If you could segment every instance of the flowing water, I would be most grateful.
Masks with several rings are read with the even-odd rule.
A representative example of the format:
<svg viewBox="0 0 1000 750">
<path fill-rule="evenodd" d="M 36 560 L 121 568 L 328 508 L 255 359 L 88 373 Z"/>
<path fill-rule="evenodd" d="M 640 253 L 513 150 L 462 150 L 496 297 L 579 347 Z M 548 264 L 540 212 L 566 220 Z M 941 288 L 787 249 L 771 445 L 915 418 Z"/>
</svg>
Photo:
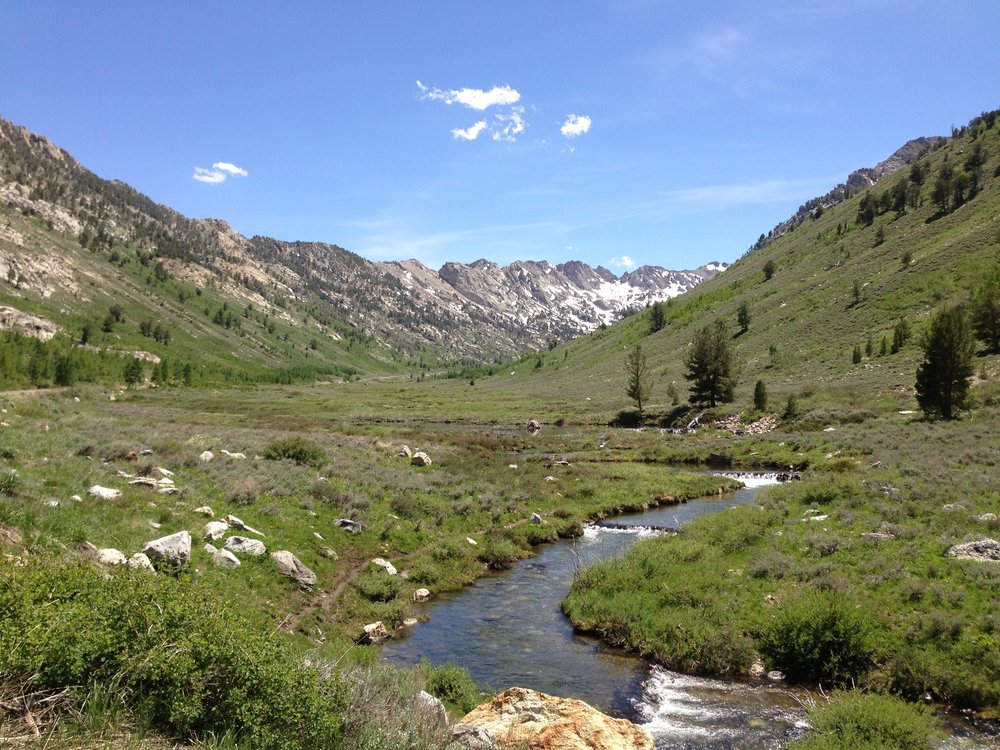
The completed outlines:
<svg viewBox="0 0 1000 750">
<path fill-rule="evenodd" d="M 535 556 L 515 565 L 511 570 L 483 577 L 469 587 L 424 606 L 423 614 L 430 619 L 384 645 L 382 657 L 396 663 L 414 665 L 424 658 L 435 664 L 452 663 L 466 668 L 478 683 L 497 689 L 519 686 L 583 700 L 614 716 L 625 717 L 649 728 L 658 748 L 729 749 L 777 748 L 803 733 L 805 713 L 800 702 L 806 694 L 772 684 L 697 678 L 671 672 L 630 654 L 604 645 L 598 639 L 576 633 L 559 608 L 579 567 L 622 555 L 637 540 L 657 532 L 647 528 L 611 528 L 607 525 L 678 528 L 698 516 L 750 502 L 760 487 L 778 482 L 775 474 L 726 474 L 742 480 L 746 487 L 728 496 L 702 499 L 613 518 L 586 528 L 583 538 L 546 545 Z"/>
</svg>

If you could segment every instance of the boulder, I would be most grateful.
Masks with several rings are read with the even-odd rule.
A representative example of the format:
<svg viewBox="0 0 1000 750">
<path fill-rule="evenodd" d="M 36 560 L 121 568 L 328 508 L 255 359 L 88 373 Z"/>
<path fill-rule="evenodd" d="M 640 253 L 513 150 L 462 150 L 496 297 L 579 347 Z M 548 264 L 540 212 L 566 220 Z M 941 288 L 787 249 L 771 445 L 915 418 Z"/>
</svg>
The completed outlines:
<svg viewBox="0 0 1000 750">
<path fill-rule="evenodd" d="M 223 549 L 217 551 L 213 556 L 213 562 L 216 566 L 231 569 L 239 567 L 241 565 L 241 561 L 228 549 Z"/>
<path fill-rule="evenodd" d="M 319 551 L 321 555 L 329 559 L 333 560 L 337 560 L 339 556 L 338 556 L 337 552 L 328 546 L 320 546 Z"/>
<path fill-rule="evenodd" d="M 206 543 L 203 548 L 206 553 L 213 556 L 220 550 L 210 543 Z"/>
<path fill-rule="evenodd" d="M 411 464 L 420 467 L 429 466 L 432 464 L 432 460 L 427 453 L 421 451 L 414 454 L 411 459 Z"/>
<path fill-rule="evenodd" d="M 363 527 L 361 523 L 350 519 L 342 518 L 334 521 L 334 525 L 343 529 L 353 534 L 357 534 L 363 532 Z"/>
<path fill-rule="evenodd" d="M 203 540 L 214 541 L 223 538 L 229 529 L 229 525 L 224 521 L 209 521 L 204 527 L 202 531 Z"/>
<path fill-rule="evenodd" d="M 401 457 L 408 458 L 412 458 L 413 453 L 411 449 L 408 445 L 402 445 L 398 454 Z"/>
<path fill-rule="evenodd" d="M 126 562 L 126 558 L 123 553 L 116 549 L 112 548 L 104 548 L 97 551 L 97 562 L 102 565 L 110 566 L 122 564 Z"/>
<path fill-rule="evenodd" d="M 419 588 L 415 590 L 412 597 L 414 602 L 424 602 L 428 600 L 430 596 L 430 591 L 425 588 Z"/>
<path fill-rule="evenodd" d="M 404 618 L 401 624 L 401 628 L 409 628 L 413 627 L 419 623 L 419 620 L 415 618 L 410 617 L 408 618 Z"/>
<path fill-rule="evenodd" d="M 134 554 L 127 559 L 126 564 L 130 569 L 142 570 L 154 573 L 156 572 L 152 562 L 146 554 L 140 552 Z"/>
<path fill-rule="evenodd" d="M 1000 542 L 992 539 L 981 539 L 956 545 L 948 549 L 947 556 L 962 559 L 992 562 L 1000 562 Z"/>
<path fill-rule="evenodd" d="M 543 521 L 541 515 L 534 511 L 531 515 L 531 523 L 534 525 L 542 525 Z"/>
<path fill-rule="evenodd" d="M 246 460 L 246 456 L 243 452 L 238 452 L 234 453 L 224 449 L 221 449 L 220 452 L 223 455 L 232 460 Z"/>
<path fill-rule="evenodd" d="M 977 521 L 986 523 L 993 522 L 997 521 L 997 514 L 990 512 L 978 515 L 975 518 Z"/>
<path fill-rule="evenodd" d="M 358 643 L 363 645 L 368 644 L 376 644 L 388 639 L 390 635 L 381 620 L 364 626 L 363 632 L 358 641 Z"/>
<path fill-rule="evenodd" d="M 529 689 L 515 687 L 505 691 L 489 702 L 478 707 L 468 714 L 454 727 L 452 739 L 461 746 L 471 748 L 515 747 L 527 750 L 654 750 L 653 738 L 648 731 L 626 720 L 611 718 L 582 701 L 557 697 Z"/>
<path fill-rule="evenodd" d="M 213 509 L 209 506 L 201 506 L 192 510 L 193 512 L 202 515 L 206 517 L 214 517 L 214 513 Z"/>
<path fill-rule="evenodd" d="M 280 550 L 271 553 L 271 557 L 280 573 L 292 579 L 300 586 L 307 589 L 311 589 L 315 586 L 317 578 L 314 572 L 306 566 L 293 554 L 286 550 Z"/>
<path fill-rule="evenodd" d="M 526 430 L 531 434 L 537 434 L 542 429 L 541 425 L 537 420 L 533 419 L 529 419 L 525 426 Z"/>
<path fill-rule="evenodd" d="M 448 721 L 447 712 L 443 704 L 438 698 L 421 689 L 414 697 L 412 701 L 412 708 L 415 713 L 428 717 L 434 723 L 439 726 L 448 727 Z"/>
<path fill-rule="evenodd" d="M 185 565 L 190 561 L 191 555 L 192 540 L 190 535 L 186 530 L 182 531 L 148 542 L 142 552 L 152 561 L 173 567 L 177 567 Z"/>
<path fill-rule="evenodd" d="M 393 576 L 397 575 L 398 571 L 392 564 L 392 563 L 382 558 L 376 558 L 371 560 L 371 564 L 375 565 L 385 570 L 386 573 Z"/>
<path fill-rule="evenodd" d="M 122 491 L 117 489 L 109 488 L 98 485 L 94 485 L 88 489 L 88 492 L 91 496 L 100 499 L 117 499 L 122 497 Z"/>
<path fill-rule="evenodd" d="M 266 547 L 262 541 L 241 536 L 232 536 L 225 540 L 224 548 L 235 554 L 251 556 L 263 556 L 266 552 Z"/>
<path fill-rule="evenodd" d="M 199 455 L 199 459 L 203 462 L 211 462 L 214 458 L 214 454 L 210 451 L 206 450 Z"/>
<path fill-rule="evenodd" d="M 466 540 L 469 545 L 473 546 L 477 546 L 478 542 L 474 539 L 470 537 L 466 537 Z"/>
</svg>

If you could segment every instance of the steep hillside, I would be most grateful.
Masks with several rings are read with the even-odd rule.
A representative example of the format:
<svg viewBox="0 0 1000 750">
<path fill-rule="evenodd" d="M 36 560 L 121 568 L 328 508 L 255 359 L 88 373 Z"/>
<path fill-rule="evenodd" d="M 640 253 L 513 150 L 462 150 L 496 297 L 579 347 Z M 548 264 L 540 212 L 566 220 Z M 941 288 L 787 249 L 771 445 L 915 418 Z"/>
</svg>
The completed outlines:
<svg viewBox="0 0 1000 750">
<path fill-rule="evenodd" d="M 106 292 L 122 293 L 138 279 L 145 293 L 130 295 L 157 307 L 161 301 L 172 307 L 180 291 L 162 286 L 170 278 L 190 292 L 213 290 L 215 306 L 227 303 L 226 312 L 252 310 L 265 328 L 275 319 L 298 330 L 288 338 L 309 344 L 318 336 L 323 345 L 301 351 L 325 362 L 318 370 L 378 371 L 386 359 L 424 363 L 436 360 L 495 361 L 584 333 L 617 320 L 624 312 L 687 290 L 725 266 L 713 263 L 692 271 L 675 272 L 648 266 L 619 277 L 576 261 L 556 267 L 544 262 L 519 262 L 503 268 L 482 260 L 472 264 L 448 263 L 438 273 L 415 260 L 377 264 L 334 245 L 242 236 L 220 220 L 191 220 L 116 181 L 104 181 L 78 164 L 67 152 L 41 136 L 0 119 L 0 272 L 15 290 L 5 289 L 10 305 L 26 312 L 31 305 L 65 329 L 87 315 L 91 298 L 76 294 L 85 278 L 108 280 Z M 242 353 L 261 367 L 275 367 L 271 353 L 291 357 L 289 349 L 263 342 Z M 324 339 L 361 344 L 366 353 L 348 352 Z M 64 305 L 59 292 L 76 295 L 72 306 Z M 237 352 L 241 347 L 232 342 L 222 348 Z"/>
<path fill-rule="evenodd" d="M 521 371 L 540 391 L 604 401 L 608 397 L 621 408 L 628 406 L 622 371 L 625 348 L 640 341 L 656 370 L 652 399 L 665 409 L 671 404 L 667 386 L 674 381 L 683 401 L 687 395 L 683 358 L 694 333 L 714 319 L 723 319 L 735 334 L 738 307 L 747 304 L 751 319 L 748 332 L 734 338 L 742 368 L 736 403 L 749 404 L 755 381 L 764 379 L 774 403 L 789 393 L 837 395 L 854 402 L 876 400 L 902 408 L 914 408 L 914 373 L 919 355 L 918 337 L 929 314 L 945 304 L 965 301 L 983 274 L 1000 260 L 1000 127 L 995 116 L 987 114 L 919 158 L 910 168 L 894 171 L 864 191 L 821 211 L 760 249 L 751 252 L 703 286 L 668 302 L 666 327 L 651 334 L 647 315 L 638 315 L 521 365 Z M 910 325 L 911 337 L 897 354 L 891 353 L 894 327 L 901 319 Z M 935 199 L 936 185 L 951 173 L 945 210 Z M 864 350 L 870 339 L 873 351 L 858 364 L 851 363 L 855 345 Z M 995 358 L 983 357 L 978 364 L 994 375 L 997 368 Z M 774 263 L 773 278 L 765 279 L 764 266 Z M 964 183 L 963 199 L 955 204 L 955 190 Z M 891 352 L 879 356 L 884 337 Z M 974 193 L 969 188 L 974 176 L 978 186 Z"/>
</svg>

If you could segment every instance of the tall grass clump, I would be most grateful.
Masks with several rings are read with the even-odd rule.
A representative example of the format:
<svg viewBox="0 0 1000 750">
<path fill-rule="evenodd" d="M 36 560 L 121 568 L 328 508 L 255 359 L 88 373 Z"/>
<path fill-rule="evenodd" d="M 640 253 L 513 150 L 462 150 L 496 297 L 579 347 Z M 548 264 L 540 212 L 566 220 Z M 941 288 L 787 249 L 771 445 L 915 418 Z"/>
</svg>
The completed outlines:
<svg viewBox="0 0 1000 750">
<path fill-rule="evenodd" d="M 936 722 L 928 709 L 922 705 L 908 703 L 896 697 L 852 691 L 836 692 L 829 701 L 809 711 L 813 733 L 789 746 L 794 750 L 854 750 L 858 748 L 872 748 L 880 750 L 931 750 L 937 731 Z"/>
<path fill-rule="evenodd" d="M 305 465 L 317 467 L 321 466 L 326 460 L 326 454 L 319 445 L 310 439 L 296 437 L 283 439 L 272 442 L 265 449 L 263 455 L 266 459 L 275 460 L 289 459 L 300 465 Z"/>
</svg>

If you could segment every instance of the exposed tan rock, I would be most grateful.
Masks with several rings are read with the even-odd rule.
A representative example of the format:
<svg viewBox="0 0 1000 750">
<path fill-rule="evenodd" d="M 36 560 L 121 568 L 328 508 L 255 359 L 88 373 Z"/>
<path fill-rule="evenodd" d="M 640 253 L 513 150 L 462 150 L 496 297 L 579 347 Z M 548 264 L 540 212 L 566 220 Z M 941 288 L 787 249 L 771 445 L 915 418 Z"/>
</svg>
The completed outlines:
<svg viewBox="0 0 1000 750">
<path fill-rule="evenodd" d="M 528 689 L 515 687 L 505 691 L 489 702 L 478 707 L 468 714 L 455 726 L 454 739 L 460 743 L 468 736 L 475 736 L 480 748 L 485 735 L 491 738 L 497 747 L 530 750 L 654 750 L 653 738 L 648 731 L 626 720 L 611 718 L 582 701 L 556 697 Z M 469 732 L 470 726 L 477 727 L 477 731 Z"/>
<path fill-rule="evenodd" d="M 0 330 L 13 330 L 26 336 L 37 338 L 44 341 L 51 339 L 59 329 L 55 324 L 46 319 L 5 306 L 0 306 Z"/>
</svg>

